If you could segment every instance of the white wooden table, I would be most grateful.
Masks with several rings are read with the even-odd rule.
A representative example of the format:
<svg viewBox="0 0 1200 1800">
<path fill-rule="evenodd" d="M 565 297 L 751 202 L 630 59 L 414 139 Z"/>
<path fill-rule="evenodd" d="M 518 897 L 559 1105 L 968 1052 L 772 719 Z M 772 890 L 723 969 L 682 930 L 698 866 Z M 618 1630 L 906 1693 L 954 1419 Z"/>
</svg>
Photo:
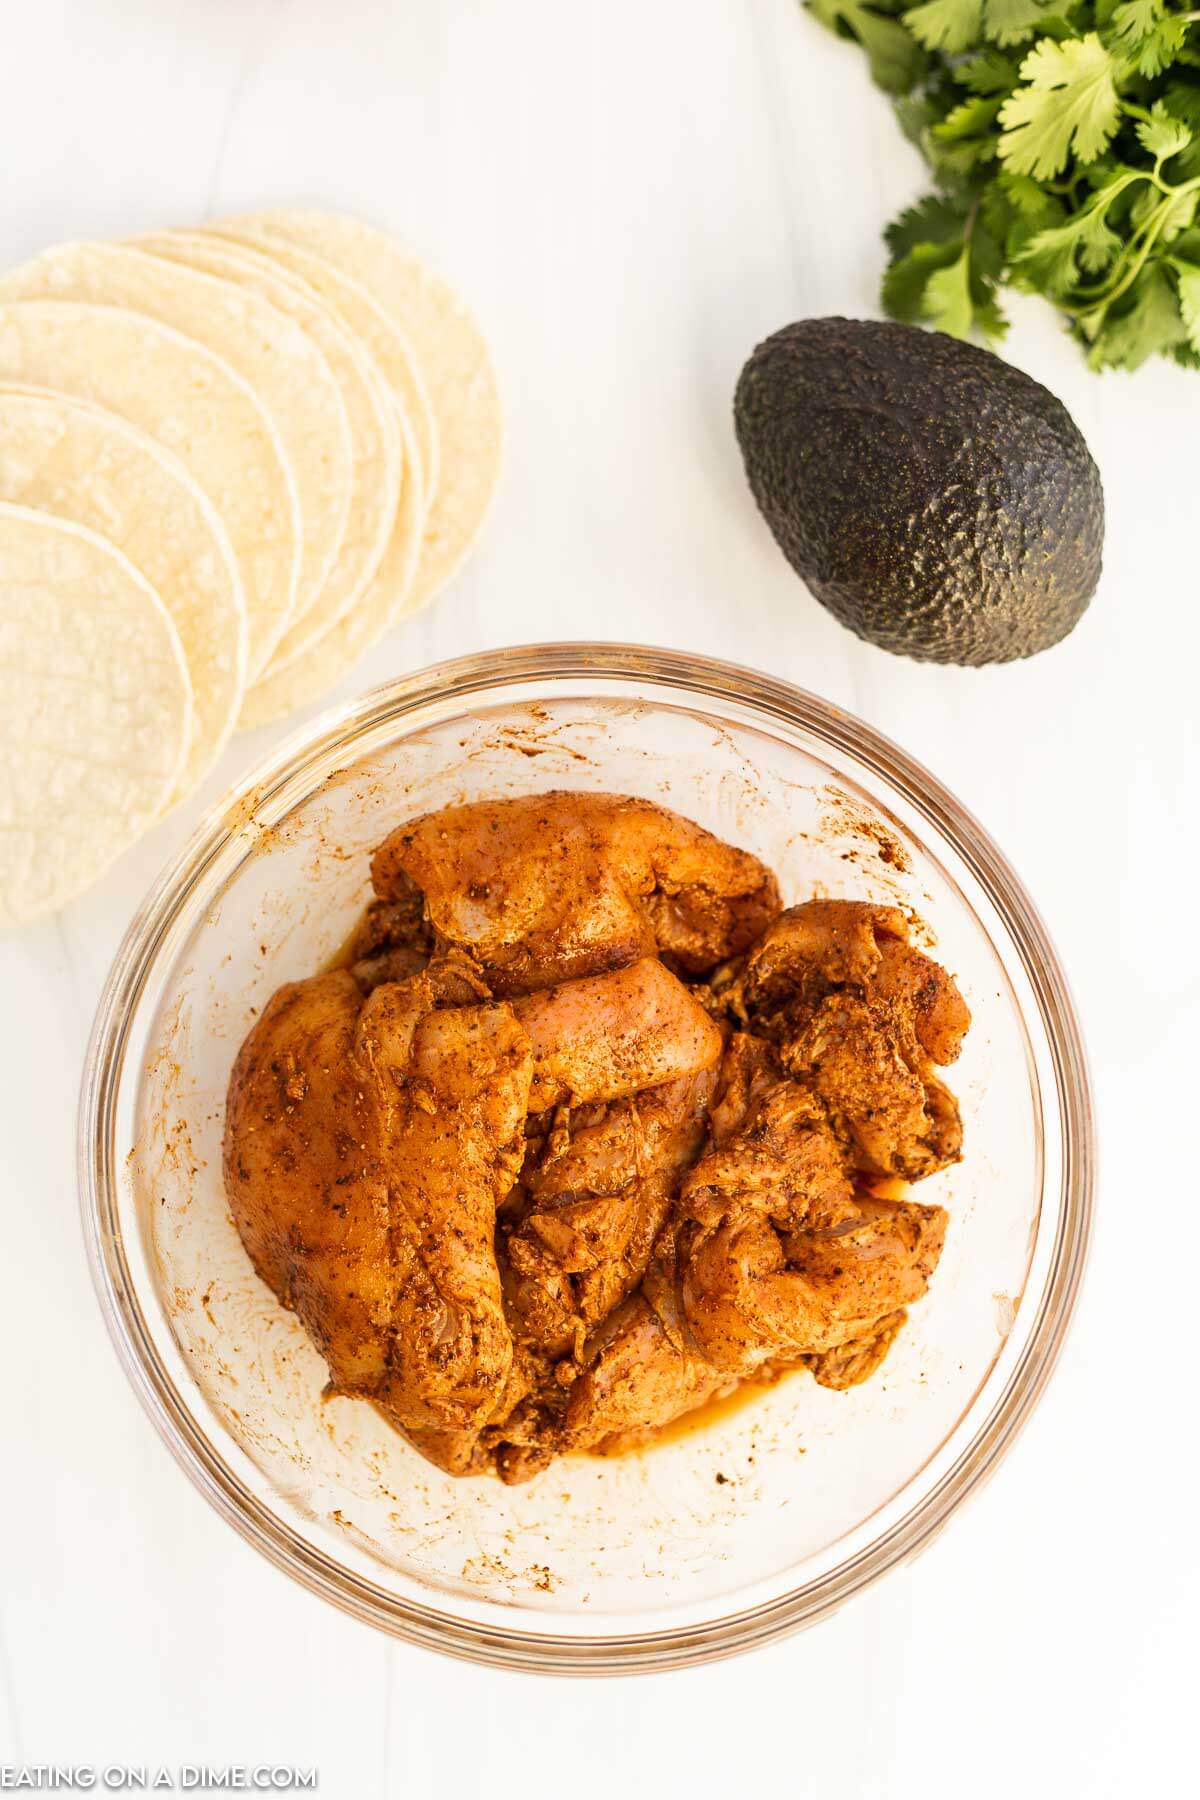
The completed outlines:
<svg viewBox="0 0 1200 1800">
<path fill-rule="evenodd" d="M 1076 1331 L 1048 1398 L 998 1478 L 919 1563 L 896 1574 L 832 1623 L 758 1656 L 667 1680 L 553 1684 L 482 1672 L 398 1646 L 331 1612 L 262 1563 L 204 1506 L 148 1426 L 105 1339 L 84 1266 L 74 1188 L 73 1120 L 85 1035 L 107 964 L 133 905 L 191 828 L 202 800 L 169 821 L 67 915 L 2 938 L 0 1763 L 276 1761 L 317 1767 L 331 1800 L 571 1793 L 1007 1799 L 1184 1793 L 1193 1777 L 1194 1616 L 1200 1603 L 1195 1399 L 1199 378 L 1165 366 L 1099 380 L 1037 301 L 1016 304 L 1008 353 L 1067 402 L 1101 462 L 1110 530 L 1103 588 L 1079 631 L 1030 665 L 981 672 L 917 667 L 860 645 L 808 599 L 757 518 L 739 469 L 729 399 L 742 360 L 759 337 L 797 316 L 875 311 L 882 225 L 919 188 L 918 167 L 857 54 L 834 42 L 787 0 L 42 0 L 3 8 L 0 255 L 7 264 L 58 238 L 193 221 L 213 210 L 306 200 L 359 210 L 392 227 L 461 285 L 487 323 L 507 395 L 506 476 L 485 539 L 467 571 L 431 612 L 399 629 L 342 694 L 470 648 L 565 636 L 631 638 L 718 653 L 789 677 L 864 715 L 938 771 L 991 828 L 1041 902 L 1070 968 L 1090 1038 L 1104 1157 L 1100 1225 Z M 272 733 L 235 741 L 203 800 L 210 800 L 268 746 Z"/>
</svg>

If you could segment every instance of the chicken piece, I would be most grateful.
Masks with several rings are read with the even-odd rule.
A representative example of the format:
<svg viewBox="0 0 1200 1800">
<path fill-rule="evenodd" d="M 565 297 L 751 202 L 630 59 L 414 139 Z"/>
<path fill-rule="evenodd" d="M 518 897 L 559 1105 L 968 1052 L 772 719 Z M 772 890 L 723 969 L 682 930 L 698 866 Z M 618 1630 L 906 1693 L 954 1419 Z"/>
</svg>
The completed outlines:
<svg viewBox="0 0 1200 1800">
<path fill-rule="evenodd" d="M 543 1111 L 564 1101 L 582 1103 L 615 1099 L 715 1066 L 723 1050 L 720 1030 L 685 987 L 656 957 L 646 957 L 618 971 L 567 982 L 516 1000 L 513 1010 L 530 1036 L 535 1062 L 530 1098 L 530 1111 Z"/>
<path fill-rule="evenodd" d="M 532 1398 L 521 1403 L 500 1425 L 487 1428 L 481 1439 L 481 1449 L 505 1485 L 519 1485 L 531 1479 L 549 1466 L 561 1448 L 561 1434 L 555 1417 L 540 1400 Z"/>
<path fill-rule="evenodd" d="M 375 1403 L 389 1423 L 401 1430 L 414 1447 L 431 1462 L 453 1475 L 486 1474 L 498 1471 L 494 1447 L 502 1440 L 495 1421 L 503 1421 L 514 1436 L 519 1435 L 516 1422 L 531 1405 L 530 1396 L 548 1371 L 535 1371 L 529 1360 L 514 1346 L 507 1379 L 489 1413 L 489 1422 L 477 1427 L 444 1429 L 403 1427 L 379 1401 Z M 540 1467 L 552 1459 L 557 1446 L 554 1431 L 547 1429 L 537 1440 L 546 1453 Z M 537 1471 L 530 1465 L 529 1474 Z"/>
<path fill-rule="evenodd" d="M 388 900 L 376 899 L 370 902 L 351 940 L 350 959 L 352 963 L 397 948 L 407 948 L 424 955 L 427 962 L 433 951 L 433 934 L 426 918 L 423 898 L 415 890 Z"/>
<path fill-rule="evenodd" d="M 881 1365 L 907 1318 L 907 1309 L 901 1308 L 878 1320 L 861 1338 L 854 1338 L 823 1352 L 805 1355 L 800 1360 L 809 1368 L 818 1384 L 839 1391 L 864 1383 Z"/>
<path fill-rule="evenodd" d="M 783 1240 L 789 1265 L 809 1285 L 821 1330 L 808 1334 L 807 1352 L 831 1349 L 879 1330 L 880 1320 L 923 1297 L 941 1255 L 949 1216 L 943 1208 L 906 1201 L 884 1199 L 859 1190 L 854 1197 L 855 1213 L 836 1226 L 793 1233 Z"/>
<path fill-rule="evenodd" d="M 782 1080 L 782 1071 L 773 1048 L 768 1042 L 744 1032 L 734 1032 L 730 1037 L 721 1062 L 709 1118 L 709 1139 L 711 1148 L 720 1148 L 732 1137 L 743 1130 L 767 1092 Z"/>
<path fill-rule="evenodd" d="M 810 1013 L 831 992 L 846 990 L 864 992 L 893 1009 L 930 1061 L 944 1066 L 957 1059 L 972 1016 L 948 973 L 909 944 L 909 919 L 899 909 L 855 901 L 827 900 L 807 902 L 780 915 L 746 958 L 740 981 L 742 1008 L 766 1022 L 799 1009 Z"/>
<path fill-rule="evenodd" d="M 704 1156 L 688 1175 L 679 1199 L 685 1217 L 704 1222 L 726 1209 L 727 1196 L 762 1208 L 781 1230 L 835 1226 L 852 1207 L 852 1189 L 842 1149 L 827 1126 L 822 1110 L 806 1087 L 785 1078 L 770 1080 L 771 1064 L 750 1065 L 750 1080 L 741 1087 L 749 1054 L 739 1037 L 733 1038 L 722 1066 L 716 1111 L 718 1132 Z M 731 1105 L 736 1080 L 741 1119 L 735 1117 Z"/>
<path fill-rule="evenodd" d="M 873 975 L 873 991 L 906 1025 L 929 1061 L 942 1067 L 956 1062 L 971 1024 L 971 1013 L 949 974 L 941 966 L 908 944 L 888 934 L 879 944 L 880 959 Z"/>
<path fill-rule="evenodd" d="M 255 1269 L 285 1306 L 295 1311 L 328 1364 L 334 1389 L 371 1394 L 387 1380 L 395 1293 L 391 1251 L 388 1170 L 382 1158 L 376 1100 L 358 1071 L 354 1041 L 363 998 L 350 972 L 341 970 L 284 986 L 272 998 L 240 1050 L 230 1082 L 224 1142 L 225 1187 L 235 1222 Z"/>
<path fill-rule="evenodd" d="M 505 1319 L 494 1249 L 495 1212 L 520 1169 L 532 1057 L 527 1036 L 506 1004 L 444 1005 L 460 993 L 465 971 L 451 962 L 399 983 L 379 985 L 365 1001 L 352 973 L 338 971 L 280 989 L 241 1048 L 231 1081 L 225 1135 L 226 1186 L 236 1223 L 258 1272 L 298 1315 L 328 1361 L 334 1390 L 369 1397 L 447 1467 L 463 1459 L 483 1424 L 510 1401 L 512 1342 Z"/>
<path fill-rule="evenodd" d="M 568 1404 L 562 1440 L 578 1448 L 599 1445 L 612 1436 L 658 1428 L 761 1369 L 807 1360 L 826 1385 L 848 1385 L 876 1367 L 899 1328 L 901 1309 L 922 1294 L 939 1257 L 947 1219 L 942 1209 L 884 1200 L 850 1188 L 840 1151 L 810 1093 L 786 1080 L 767 1089 L 742 1128 L 701 1159 L 683 1181 L 673 1220 L 661 1233 L 639 1294 L 595 1333 Z"/>
<path fill-rule="evenodd" d="M 532 1144 L 521 1179 L 521 1204 L 500 1223 L 500 1254 L 512 1327 L 519 1340 L 554 1359 L 576 1352 L 586 1336 L 641 1280 L 672 1198 L 685 1171 L 699 1154 L 716 1071 L 709 1069 L 615 1103 L 560 1111 L 548 1135 Z"/>
<path fill-rule="evenodd" d="M 823 1385 L 843 1387 L 864 1379 L 877 1368 L 905 1318 L 902 1306 L 880 1315 L 871 1310 L 888 1297 L 915 1299 L 923 1291 L 939 1253 L 946 1220 L 943 1210 L 896 1202 L 875 1202 L 885 1213 L 868 1213 L 841 1237 L 836 1265 L 818 1254 L 811 1267 L 797 1241 L 790 1252 L 801 1260 L 790 1267 L 782 1244 L 771 1247 L 763 1230 L 755 1233 L 748 1223 L 707 1240 L 700 1266 L 688 1271 L 681 1305 L 670 1265 L 679 1251 L 665 1247 L 666 1279 L 652 1286 L 650 1280 L 606 1321 L 570 1394 L 561 1439 L 564 1448 L 593 1448 L 631 1432 L 648 1435 L 752 1375 L 793 1362 L 806 1362 Z M 703 1279 L 711 1280 L 716 1304 L 707 1314 L 692 1310 Z"/>
<path fill-rule="evenodd" d="M 371 902 L 352 940 L 349 959 L 355 979 L 365 994 L 383 981 L 400 981 L 424 969 L 433 953 L 433 935 L 425 918 L 422 897 L 415 892 L 394 900 Z"/>
<path fill-rule="evenodd" d="M 956 1100 L 933 1072 L 933 1064 L 956 1059 L 971 1016 L 948 973 L 908 944 L 908 922 L 901 911 L 854 902 L 821 900 L 784 912 L 748 956 L 738 986 L 737 1003 L 751 1030 L 771 1040 L 786 1071 L 818 1094 L 837 1133 L 852 1145 L 856 1164 L 863 1172 L 919 1179 L 958 1159 L 963 1136 Z"/>
<path fill-rule="evenodd" d="M 687 1350 L 677 1320 L 672 1331 L 659 1311 L 640 1294 L 634 1294 L 608 1318 L 589 1346 L 585 1369 L 570 1391 L 561 1436 L 563 1448 L 575 1450 L 603 1450 L 611 1441 L 660 1428 L 736 1386 L 736 1380 Z"/>
<path fill-rule="evenodd" d="M 646 800 L 612 795 L 559 792 L 452 807 L 417 818 L 395 830 L 376 851 L 372 864 L 373 883 L 381 899 L 409 902 L 415 890 L 424 896 L 425 913 L 441 940 L 469 948 L 482 965 L 496 995 L 510 997 L 619 967 L 659 949 L 671 964 L 686 974 L 701 974 L 750 946 L 779 911 L 778 887 L 771 872 L 754 857 L 715 838 L 699 826 Z"/>
<path fill-rule="evenodd" d="M 899 909 L 858 902 L 816 900 L 790 908 L 779 916 L 747 956 L 741 977 L 745 999 L 762 1012 L 798 1000 L 810 1008 L 835 987 L 865 987 L 878 968 L 881 941 L 908 942 L 908 921 Z"/>
<path fill-rule="evenodd" d="M 529 1035 L 535 1060 L 529 1108 L 535 1116 L 556 1108 L 550 1127 L 534 1128 L 522 1180 L 523 1205 L 507 1211 L 501 1226 L 502 1260 L 510 1309 L 522 1341 L 546 1355 L 564 1356 L 640 1278 L 682 1170 L 701 1148 L 704 1116 L 722 1046 L 721 1032 L 680 981 L 654 958 L 644 958 L 622 970 L 570 982 L 518 999 L 513 1008 Z"/>
<path fill-rule="evenodd" d="M 766 1090 L 741 1129 L 701 1159 L 682 1183 L 671 1266 L 658 1257 L 644 1284 L 649 1298 L 657 1305 L 665 1279 L 674 1279 L 691 1343 L 716 1367 L 746 1375 L 771 1356 L 825 1347 L 817 1341 L 825 1322 L 816 1299 L 792 1267 L 789 1249 L 814 1232 L 845 1230 L 859 1215 L 840 1149 L 809 1092 L 795 1083 L 783 1080 Z"/>
<path fill-rule="evenodd" d="M 906 1056 L 906 1039 L 887 1012 L 852 994 L 831 994 L 781 1048 L 781 1061 L 796 1077 L 811 1084 L 828 1109 L 834 1129 L 851 1143 L 856 1164 L 864 1173 L 892 1175 L 915 1182 L 960 1159 L 963 1134 L 957 1104 L 952 1094 L 919 1057 Z"/>
<path fill-rule="evenodd" d="M 374 1079 L 390 1156 L 389 1185 L 395 1297 L 391 1369 L 379 1401 L 404 1429 L 472 1431 L 482 1427 L 499 1405 L 513 1358 L 494 1252 L 495 1210 L 517 1178 L 524 1150 L 523 1130 L 532 1068 L 529 1040 L 507 1005 L 460 1006 L 427 1012 L 424 977 L 376 988 L 364 1006 L 357 1032 L 359 1059 Z"/>
</svg>

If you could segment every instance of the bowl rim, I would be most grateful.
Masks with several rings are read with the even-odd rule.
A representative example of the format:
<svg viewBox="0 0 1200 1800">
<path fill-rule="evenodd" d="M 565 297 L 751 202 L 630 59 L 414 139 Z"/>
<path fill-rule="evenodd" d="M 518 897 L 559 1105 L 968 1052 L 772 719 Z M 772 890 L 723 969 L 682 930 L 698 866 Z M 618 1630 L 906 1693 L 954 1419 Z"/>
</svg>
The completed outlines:
<svg viewBox="0 0 1200 1800">
<path fill-rule="evenodd" d="M 992 1473 L 1032 1413 L 1057 1363 L 1077 1302 L 1091 1236 L 1096 1160 L 1094 1110 L 1085 1047 L 1066 976 L 1037 908 L 993 839 L 940 781 L 892 741 L 852 714 L 784 680 L 729 662 L 665 648 L 584 640 L 512 646 L 452 659 L 394 679 L 320 716 L 283 740 L 202 817 L 194 833 L 152 886 L 123 935 L 98 1004 L 84 1064 L 78 1114 L 77 1159 L 82 1225 L 93 1283 L 119 1361 L 157 1431 L 193 1484 L 246 1541 L 294 1579 L 339 1609 L 406 1641 L 481 1664 L 552 1674 L 620 1675 L 693 1666 L 761 1646 L 817 1622 L 927 1546 L 966 1497 Z M 229 1469 L 183 1405 L 153 1343 L 126 1261 L 117 1212 L 116 1110 L 129 1028 L 162 943 L 212 859 L 243 829 L 261 803 L 349 739 L 393 721 L 399 725 L 424 705 L 475 699 L 491 688 L 590 678 L 646 682 L 685 692 L 694 701 L 724 701 L 807 732 L 869 766 L 946 838 L 980 884 L 1018 951 L 1045 1030 L 1063 1130 L 1059 1220 L 1034 1326 L 999 1399 L 958 1458 L 931 1490 L 879 1537 L 820 1577 L 765 1603 L 703 1623 L 639 1633 L 564 1637 L 479 1623 L 388 1592 L 297 1536 Z"/>
</svg>

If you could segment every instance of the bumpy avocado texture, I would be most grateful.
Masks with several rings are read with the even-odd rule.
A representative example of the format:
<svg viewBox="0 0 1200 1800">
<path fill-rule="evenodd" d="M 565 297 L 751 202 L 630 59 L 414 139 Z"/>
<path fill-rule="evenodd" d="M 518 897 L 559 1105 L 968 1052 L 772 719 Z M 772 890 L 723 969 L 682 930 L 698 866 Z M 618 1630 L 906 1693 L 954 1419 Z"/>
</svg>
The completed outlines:
<svg viewBox="0 0 1200 1800">
<path fill-rule="evenodd" d="M 853 632 L 887 650 L 928 661 L 973 665 L 1027 657 L 1060 641 L 1077 623 L 1095 590 L 1101 569 L 1105 509 L 1099 473 L 1077 428 L 1061 402 L 1038 382 L 994 355 L 943 334 L 900 324 L 825 318 L 791 324 L 758 345 L 741 373 L 735 397 L 735 426 L 752 492 L 783 553 L 822 604 Z"/>
</svg>

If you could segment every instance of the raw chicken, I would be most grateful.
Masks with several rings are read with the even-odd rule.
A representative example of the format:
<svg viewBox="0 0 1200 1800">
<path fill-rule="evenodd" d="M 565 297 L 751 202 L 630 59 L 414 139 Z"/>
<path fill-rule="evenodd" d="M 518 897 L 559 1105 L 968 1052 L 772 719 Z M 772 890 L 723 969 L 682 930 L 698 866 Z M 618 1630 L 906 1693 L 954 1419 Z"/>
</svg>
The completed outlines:
<svg viewBox="0 0 1200 1800">
<path fill-rule="evenodd" d="M 521 1166 L 532 1059 L 528 1037 L 506 1003 L 442 1005 L 447 993 L 460 997 L 463 974 L 453 967 L 378 986 L 366 1000 L 350 972 L 338 971 L 280 989 L 241 1048 L 231 1082 L 225 1136 L 226 1184 L 237 1225 L 258 1272 L 298 1314 L 328 1362 L 333 1390 L 372 1398 L 403 1430 L 426 1433 L 425 1451 L 452 1465 L 505 1398 L 513 1357 L 494 1252 L 495 1211 Z"/>
<path fill-rule="evenodd" d="M 513 1009 L 531 1038 L 535 1063 L 529 1110 L 539 1112 L 565 1101 L 576 1103 L 617 1099 L 715 1066 L 722 1053 L 722 1032 L 684 986 L 656 957 L 645 957 L 619 971 L 564 983 L 517 1000 Z"/>
<path fill-rule="evenodd" d="M 635 797 L 557 791 L 537 796 L 473 803 L 422 816 L 394 831 L 375 853 L 371 870 L 376 891 L 385 900 L 407 900 L 416 888 L 424 897 L 428 919 L 441 940 L 468 948 L 486 970 L 495 994 L 512 996 L 616 968 L 658 949 L 681 973 L 700 974 L 750 946 L 779 910 L 778 884 L 762 863 L 668 810 Z"/>
<path fill-rule="evenodd" d="M 371 903 L 350 944 L 349 959 L 355 978 L 364 994 L 384 981 L 399 981 L 426 968 L 433 951 L 433 933 L 425 918 L 423 898 L 414 890 L 403 898 L 389 901 L 377 900 Z"/>
<path fill-rule="evenodd" d="M 519 1337 L 554 1358 L 578 1349 L 584 1338 L 641 1279 L 682 1174 L 700 1152 L 715 1072 L 708 1070 L 610 1104 L 559 1110 L 547 1135 L 531 1140 L 515 1206 L 501 1220 L 501 1262 Z"/>
<path fill-rule="evenodd" d="M 706 1106 L 715 1077 L 711 1070 L 628 1100 L 583 1109 L 557 1120 L 547 1139 L 533 1143 L 515 1209 L 502 1218 L 498 1251 L 511 1324 L 530 1388 L 512 1417 L 485 1433 L 503 1479 L 525 1480 L 565 1445 L 565 1413 L 574 1383 L 591 1356 L 590 1337 L 639 1286 L 683 1171 L 694 1159 L 702 1146 Z"/>
<path fill-rule="evenodd" d="M 495 1003 L 426 1011 L 423 977 L 376 988 L 363 1007 L 357 1034 L 360 1063 L 373 1078 L 389 1159 L 389 1196 L 395 1294 L 390 1371 L 380 1399 L 402 1427 L 436 1430 L 476 1431 L 492 1416 L 511 1370 L 512 1344 L 504 1313 L 494 1247 L 495 1210 L 515 1181 L 524 1151 L 524 1123 L 533 1066 L 528 1039 L 507 1005 Z"/>
<path fill-rule="evenodd" d="M 690 1351 L 678 1317 L 669 1320 L 640 1293 L 631 1297 L 608 1318 L 589 1346 L 585 1368 L 571 1390 L 560 1440 L 564 1449 L 601 1451 L 633 1434 L 650 1433 L 734 1388 L 739 1380 Z"/>
<path fill-rule="evenodd" d="M 803 1355 L 800 1360 L 809 1368 L 820 1385 L 837 1390 L 844 1390 L 864 1382 L 878 1369 L 907 1319 L 907 1308 L 900 1308 L 877 1321 L 860 1337 L 850 1339 L 826 1351 Z"/>
<path fill-rule="evenodd" d="M 946 1213 L 870 1192 L 865 1179 L 883 1173 L 916 1179 L 957 1158 L 962 1137 L 956 1102 L 933 1071 L 956 1058 L 970 1016 L 950 976 L 909 944 L 906 916 L 892 908 L 821 900 L 781 914 L 774 876 L 755 859 L 652 803 L 616 796 L 555 793 L 446 809 L 394 831 L 372 861 L 376 895 L 339 969 L 279 989 L 244 1042 L 232 1073 L 226 1113 L 225 1181 L 236 1224 L 259 1274 L 302 1322 L 329 1365 L 330 1391 L 369 1399 L 429 1459 L 454 1474 L 495 1471 L 507 1482 L 529 1479 L 563 1451 L 634 1444 L 740 1383 L 802 1364 L 827 1388 L 848 1388 L 876 1370 L 939 1260 Z"/>
<path fill-rule="evenodd" d="M 962 1135 L 957 1103 L 932 1068 L 956 1059 L 971 1017 L 950 976 L 908 943 L 908 922 L 900 910 L 846 901 L 819 901 L 796 907 L 780 916 L 750 953 L 731 1001 L 751 1029 L 774 1044 L 782 1067 L 818 1095 L 838 1136 L 850 1144 L 855 1164 L 865 1172 L 917 1180 L 960 1158 Z"/>
<path fill-rule="evenodd" d="M 390 1237 L 389 1170 L 383 1163 L 376 1103 L 359 1075 L 355 1036 L 364 998 L 352 976 L 344 970 L 284 986 L 275 993 L 240 1050 L 231 1078 L 226 1113 L 224 1164 L 226 1191 L 240 1235 L 258 1273 L 285 1306 L 294 1309 L 329 1365 L 332 1386 L 341 1392 L 375 1393 L 387 1379 L 395 1295 Z"/>
<path fill-rule="evenodd" d="M 698 1162 L 682 1183 L 675 1219 L 659 1238 L 638 1299 L 593 1340 L 587 1367 L 571 1395 L 564 1439 L 576 1447 L 594 1447 L 614 1435 L 663 1424 L 765 1366 L 807 1360 L 827 1386 L 846 1386 L 872 1372 L 899 1328 L 898 1311 L 923 1293 L 940 1254 L 947 1219 L 943 1209 L 883 1200 L 852 1188 L 836 1144 L 811 1094 L 785 1080 L 766 1088 L 740 1128 Z"/>
<path fill-rule="evenodd" d="M 529 1032 L 535 1058 L 527 1152 L 519 1186 L 501 1212 L 497 1248 L 512 1329 L 526 1360 L 531 1392 L 523 1397 L 514 1418 L 491 1434 L 498 1468 L 506 1480 L 524 1479 L 543 1464 L 546 1447 L 556 1445 L 563 1410 L 588 1334 L 640 1282 L 683 1172 L 699 1153 L 722 1045 L 721 1032 L 676 977 L 655 959 L 642 959 L 621 971 L 563 984 L 514 1002 L 514 1010 Z"/>
</svg>

